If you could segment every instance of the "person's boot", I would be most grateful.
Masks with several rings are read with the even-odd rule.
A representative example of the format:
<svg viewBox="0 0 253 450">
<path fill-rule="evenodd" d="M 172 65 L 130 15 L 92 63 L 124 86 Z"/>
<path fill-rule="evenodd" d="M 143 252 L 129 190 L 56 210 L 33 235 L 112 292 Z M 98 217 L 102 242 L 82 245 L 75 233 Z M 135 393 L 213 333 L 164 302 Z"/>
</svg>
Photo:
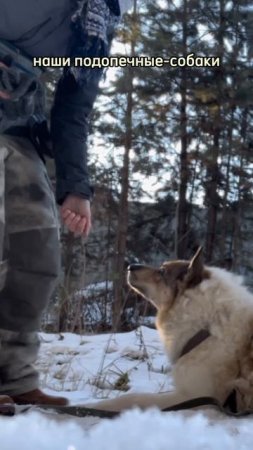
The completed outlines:
<svg viewBox="0 0 253 450">
<path fill-rule="evenodd" d="M 15 414 L 15 406 L 14 402 L 12 398 L 6 395 L 0 395 L 0 415 L 7 415 L 11 416 Z"/>
<path fill-rule="evenodd" d="M 58 396 L 54 396 L 48 395 L 44 393 L 39 389 L 37 389 L 21 394 L 12 396 L 13 401 L 17 404 L 23 405 L 27 404 L 38 405 L 62 406 L 66 406 L 68 403 L 68 399 Z"/>
</svg>

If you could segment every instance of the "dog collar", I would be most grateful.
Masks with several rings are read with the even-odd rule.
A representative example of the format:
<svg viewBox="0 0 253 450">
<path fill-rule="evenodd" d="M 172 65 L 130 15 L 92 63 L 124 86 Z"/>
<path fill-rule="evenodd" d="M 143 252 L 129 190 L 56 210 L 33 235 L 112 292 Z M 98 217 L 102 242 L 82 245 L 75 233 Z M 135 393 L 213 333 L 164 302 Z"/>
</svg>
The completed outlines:
<svg viewBox="0 0 253 450">
<path fill-rule="evenodd" d="M 179 357 L 181 357 L 188 353 L 192 350 L 199 345 L 211 335 L 209 331 L 205 329 L 201 329 L 201 330 L 197 332 L 194 336 L 190 338 L 184 346 Z"/>
</svg>

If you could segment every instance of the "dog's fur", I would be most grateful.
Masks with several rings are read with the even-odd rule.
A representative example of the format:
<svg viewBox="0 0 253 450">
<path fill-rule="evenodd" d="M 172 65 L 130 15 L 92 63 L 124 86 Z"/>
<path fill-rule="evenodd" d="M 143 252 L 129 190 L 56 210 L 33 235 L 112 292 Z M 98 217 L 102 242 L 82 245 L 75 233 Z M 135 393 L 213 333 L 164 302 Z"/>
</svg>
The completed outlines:
<svg viewBox="0 0 253 450">
<path fill-rule="evenodd" d="M 157 394 L 127 394 L 112 400 L 107 400 L 86 406 L 113 411 L 119 411 L 136 406 L 143 408 L 151 406 L 157 406 L 161 409 L 195 397 L 208 396 L 213 397 L 223 404 L 231 391 L 235 390 L 238 410 L 242 411 L 253 407 L 253 296 L 242 284 L 241 278 L 225 270 L 213 267 L 205 267 L 202 262 L 201 250 L 199 250 L 191 261 L 178 261 L 166 262 L 158 269 L 146 266 L 130 266 L 128 273 L 128 282 L 132 288 L 154 304 L 158 310 L 156 322 L 157 328 L 172 365 L 172 371 L 176 391 Z M 187 353 L 181 357 L 182 351 L 188 341 L 201 329 L 208 329 L 210 333 L 209 337 Z"/>
</svg>

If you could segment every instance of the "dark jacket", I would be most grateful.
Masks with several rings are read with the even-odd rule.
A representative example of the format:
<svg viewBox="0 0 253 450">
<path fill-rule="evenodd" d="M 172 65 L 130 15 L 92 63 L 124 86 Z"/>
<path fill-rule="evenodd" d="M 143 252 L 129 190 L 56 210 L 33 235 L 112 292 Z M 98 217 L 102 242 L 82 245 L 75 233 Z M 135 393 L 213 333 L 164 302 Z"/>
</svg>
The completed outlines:
<svg viewBox="0 0 253 450">
<path fill-rule="evenodd" d="M 98 90 L 99 77 L 98 73 L 82 84 L 77 83 L 71 72 L 67 71 L 62 76 L 57 87 L 51 115 L 51 135 L 53 146 L 53 154 L 56 165 L 56 195 L 57 201 L 60 205 L 68 193 L 75 193 L 87 199 L 91 198 L 93 190 L 90 185 L 87 167 L 87 144 L 88 118 L 93 106 Z M 33 0 L 0 0 L 0 37 L 13 44 L 31 57 L 56 56 L 69 56 L 70 50 L 70 44 L 72 37 L 71 18 L 78 4 L 77 0 L 37 0 L 35 9 Z M 117 0 L 104 0 L 107 2 L 119 9 Z M 71 54 L 75 56 L 75 49 L 71 48 Z"/>
<path fill-rule="evenodd" d="M 92 197 L 93 190 L 90 185 L 87 164 L 87 148 L 88 118 L 93 106 L 98 90 L 98 78 L 90 80 L 89 84 L 80 87 L 76 82 L 72 75 L 68 73 L 60 79 L 56 91 L 54 103 L 51 114 L 51 131 L 56 169 L 56 199 L 60 205 L 68 193 L 73 193 L 78 194 L 84 198 L 89 199 Z"/>
</svg>

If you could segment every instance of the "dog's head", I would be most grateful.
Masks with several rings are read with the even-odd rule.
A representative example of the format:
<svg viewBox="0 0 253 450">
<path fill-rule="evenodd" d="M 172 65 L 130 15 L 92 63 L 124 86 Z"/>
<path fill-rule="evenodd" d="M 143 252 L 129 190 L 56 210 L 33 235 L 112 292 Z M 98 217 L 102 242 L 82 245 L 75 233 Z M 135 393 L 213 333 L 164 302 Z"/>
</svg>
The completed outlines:
<svg viewBox="0 0 253 450">
<path fill-rule="evenodd" d="M 145 298 L 152 302 L 157 309 L 168 308 L 172 306 L 177 296 L 181 294 L 187 289 L 192 288 L 200 283 L 204 278 L 208 278 L 208 273 L 203 264 L 202 253 L 202 248 L 199 248 L 194 256 L 190 261 L 178 260 L 164 263 L 161 267 L 157 268 L 136 264 L 128 266 L 128 282 L 131 287 Z"/>
</svg>

